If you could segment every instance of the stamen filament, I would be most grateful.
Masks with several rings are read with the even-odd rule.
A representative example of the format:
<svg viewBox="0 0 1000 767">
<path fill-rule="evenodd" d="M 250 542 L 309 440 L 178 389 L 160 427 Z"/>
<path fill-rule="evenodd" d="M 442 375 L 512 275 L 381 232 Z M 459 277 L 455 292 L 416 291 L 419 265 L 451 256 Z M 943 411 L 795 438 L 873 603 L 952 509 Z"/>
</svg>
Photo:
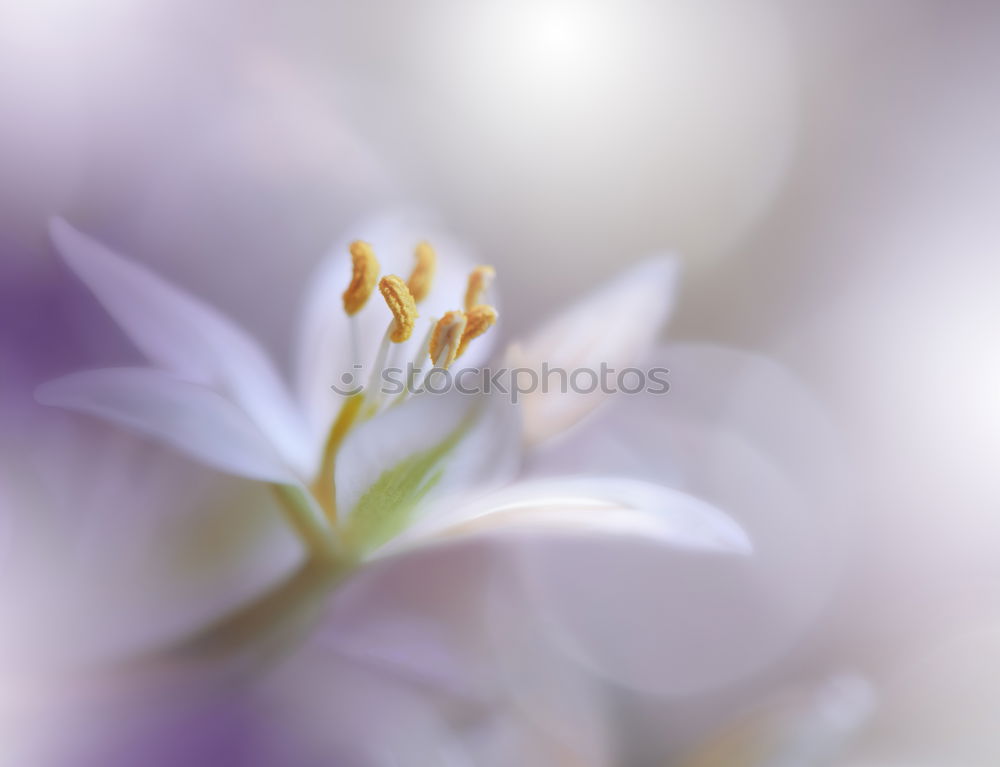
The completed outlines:
<svg viewBox="0 0 1000 767">
<path fill-rule="evenodd" d="M 390 344 L 399 344 L 408 340 L 411 336 L 418 316 L 414 299 L 405 283 L 397 275 L 388 275 L 379 282 L 379 288 L 394 318 L 389 324 L 381 342 L 369 380 L 364 392 L 368 404 L 365 409 L 365 416 L 369 417 L 377 412 L 381 404 L 382 392 L 380 385 L 390 352 Z"/>
<path fill-rule="evenodd" d="M 353 365 L 355 370 L 360 370 L 361 366 L 360 335 L 359 323 L 357 319 L 356 315 L 349 315 L 349 332 L 351 348 L 351 356 Z"/>
<path fill-rule="evenodd" d="M 430 349 L 437 322 L 432 322 L 426 333 L 418 351 L 412 360 L 410 368 L 407 373 L 408 377 L 404 391 L 397 397 L 393 405 L 399 404 L 405 401 L 411 393 L 418 392 L 427 374 L 427 367 L 424 362 L 429 358 Z"/>
<path fill-rule="evenodd" d="M 396 321 L 392 320 L 383 335 L 368 382 L 362 394 L 366 402 L 364 417 L 370 417 L 376 413 L 381 403 L 381 388 L 380 384 L 387 361 L 392 337 L 396 331 Z"/>
<path fill-rule="evenodd" d="M 311 488 L 312 493 L 321 507 L 331 525 L 336 525 L 337 519 L 335 477 L 335 463 L 337 452 L 344 438 L 356 420 L 364 402 L 364 397 L 362 392 L 351 396 L 344 402 L 328 435 L 324 448 L 323 455 L 318 474 Z"/>
</svg>

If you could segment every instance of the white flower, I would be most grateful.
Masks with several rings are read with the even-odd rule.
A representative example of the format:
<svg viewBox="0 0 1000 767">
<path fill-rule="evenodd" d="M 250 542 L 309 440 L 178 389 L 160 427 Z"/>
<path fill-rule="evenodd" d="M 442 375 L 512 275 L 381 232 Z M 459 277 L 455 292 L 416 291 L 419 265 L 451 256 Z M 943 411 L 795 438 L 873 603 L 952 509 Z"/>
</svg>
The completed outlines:
<svg viewBox="0 0 1000 767">
<path fill-rule="evenodd" d="M 397 361 L 422 358 L 435 319 L 485 297 L 466 296 L 468 268 L 447 239 L 436 241 L 441 263 L 431 293 L 418 306 L 426 324 L 397 349 L 387 339 L 413 317 L 392 316 L 373 299 L 351 318 L 341 307 L 341 294 L 352 280 L 346 242 L 324 266 L 306 306 L 299 346 L 298 397 L 292 396 L 267 356 L 247 334 L 213 309 L 58 220 L 51 231 L 58 250 L 155 367 L 106 369 L 74 374 L 40 387 L 39 400 L 94 414 L 166 442 L 219 469 L 274 484 L 313 554 L 349 565 L 398 537 L 390 551 L 402 544 L 433 540 L 461 531 L 529 529 L 611 534 L 711 550 L 746 551 L 750 544 L 737 526 L 709 505 L 664 487 L 633 481 L 582 478 L 514 486 L 495 495 L 482 494 L 509 481 L 521 456 L 517 413 L 502 398 L 420 394 L 390 404 L 367 389 L 362 395 L 338 397 L 329 387 L 355 365 L 378 372 L 390 356 Z M 610 289 L 601 308 L 603 321 L 588 314 L 568 330 L 567 343 L 614 352 L 623 357 L 656 335 L 670 301 L 674 270 L 669 263 L 654 260 Z M 413 229 L 388 220 L 362 229 L 378 259 L 391 268 L 420 239 Z M 364 294 L 375 283 L 364 255 L 356 257 L 354 279 Z M 416 514 L 431 507 L 426 498 L 432 487 L 438 498 L 431 513 Z M 475 494 L 476 502 L 454 500 Z"/>
<path fill-rule="evenodd" d="M 266 357 L 247 336 L 206 306 L 65 226 L 55 226 L 62 253 L 160 369 L 80 373 L 41 389 L 41 399 L 102 415 L 170 442 L 213 465 L 276 484 L 312 548 L 347 563 L 469 533 L 487 533 L 495 540 L 528 531 L 565 534 L 517 548 L 526 594 L 559 649 L 605 675 L 634 687 L 673 694 L 717 687 L 762 668 L 792 645 L 818 614 L 837 579 L 844 552 L 841 473 L 826 421 L 814 401 L 777 366 L 753 355 L 705 347 L 655 347 L 671 308 L 677 269 L 670 259 L 654 258 L 633 267 L 507 350 L 505 362 L 534 368 L 669 367 L 671 395 L 528 394 L 520 411 L 498 397 L 413 396 L 400 404 L 382 403 L 376 416 L 358 419 L 332 441 L 338 449 L 322 458 L 336 416 L 351 402 L 328 388 L 358 359 L 370 370 L 390 314 L 374 299 L 357 315 L 360 351 L 351 350 L 350 321 L 341 308 L 341 294 L 351 278 L 346 240 L 336 247 L 313 286 L 299 338 L 297 396 L 291 397 Z M 445 239 L 434 236 L 442 257 L 434 292 L 419 307 L 423 321 L 461 307 L 470 266 Z M 371 240 L 385 265 L 396 256 L 409 270 L 411 246 L 427 233 L 389 219 L 355 231 Z M 685 550 L 747 551 L 747 537 L 714 507 L 735 511 L 754 539 L 755 556 L 721 559 L 683 554 Z M 340 622 L 339 639 L 363 653 L 368 646 L 363 622 Z M 472 342 L 466 356 L 487 354 L 489 335 Z M 521 465 L 523 481 L 510 484 Z M 662 543 L 677 552 L 665 557 Z"/>
<path fill-rule="evenodd" d="M 662 583 L 632 581 L 631 565 L 663 560 L 709 569 L 724 559 L 711 554 L 748 553 L 751 544 L 739 526 L 709 504 L 658 483 L 597 474 L 511 482 L 522 453 L 519 413 L 503 398 L 415 395 L 399 403 L 378 402 L 371 416 L 365 399 L 337 398 L 328 386 L 360 356 L 366 364 L 378 355 L 377 342 L 391 316 L 373 301 L 359 317 L 360 354 L 354 355 L 340 294 L 351 278 L 346 244 L 335 249 L 308 302 L 301 345 L 298 396 L 292 397 L 262 351 L 233 324 L 202 303 L 59 222 L 53 231 L 60 251 L 156 367 L 81 372 L 41 387 L 40 400 L 92 413 L 171 444 L 215 467 L 274 484 L 291 508 L 312 556 L 284 582 L 176 647 L 179 652 L 259 659 L 286 645 L 307 620 L 314 630 L 294 654 L 296 667 L 318 674 L 329 652 L 469 700 L 493 700 L 498 682 L 527 709 L 516 715 L 531 720 L 537 701 L 523 690 L 521 653 L 492 652 L 488 665 L 481 660 L 482 641 L 464 645 L 469 626 L 483 630 L 474 612 L 496 602 L 483 587 L 458 608 L 455 591 L 467 576 L 458 568 L 450 588 L 424 590 L 426 572 L 450 552 L 484 563 L 516 553 L 528 579 L 501 590 L 504 599 L 539 608 L 540 565 L 554 564 L 569 583 L 578 574 L 600 575 L 604 584 L 592 601 L 600 613 L 611 599 L 640 614 L 673 610 L 658 599 Z M 593 352 L 581 362 L 625 363 L 653 341 L 669 311 L 674 275 L 672 263 L 653 259 L 604 287 L 587 311 L 571 310 L 564 350 L 574 345 Z M 540 678 L 554 671 L 548 627 L 528 617 L 514 618 L 493 642 L 509 640 L 510 623 L 530 634 Z M 467 264 L 448 279 L 444 257 L 436 294 L 419 305 L 422 313 L 437 300 L 441 309 L 462 306 Z M 355 573 L 328 602 L 328 591 L 360 558 L 394 554 Z M 336 433 L 337 412 L 358 408 L 343 434 Z M 331 471 L 335 496 L 324 499 L 323 471 Z M 551 705 L 554 709 L 576 705 L 574 695 Z M 324 444 L 336 445 L 330 465 L 324 460 Z M 558 656 L 575 660 L 578 654 L 557 646 Z M 537 424 L 546 418 L 544 407 L 530 416 Z M 392 247 L 375 251 L 388 263 Z M 690 582 L 685 589 L 695 596 L 699 585 Z M 378 247 L 379 237 L 362 232 Z M 554 689 L 539 680 L 535 689 Z"/>
</svg>

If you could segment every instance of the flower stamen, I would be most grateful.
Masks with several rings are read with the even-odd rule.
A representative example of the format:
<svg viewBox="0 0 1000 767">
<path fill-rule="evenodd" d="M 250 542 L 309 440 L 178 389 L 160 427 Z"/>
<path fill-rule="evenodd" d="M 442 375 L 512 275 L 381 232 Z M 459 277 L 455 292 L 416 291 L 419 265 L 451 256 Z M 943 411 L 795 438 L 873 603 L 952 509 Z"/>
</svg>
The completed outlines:
<svg viewBox="0 0 1000 767">
<path fill-rule="evenodd" d="M 473 307 L 465 312 L 466 324 L 456 354 L 456 358 L 462 355 L 471 341 L 482 335 L 497 322 L 498 314 L 492 306 L 481 304 Z"/>
<path fill-rule="evenodd" d="M 349 249 L 352 260 L 352 278 L 342 297 L 344 309 L 349 316 L 353 316 L 363 308 L 374 289 L 378 276 L 380 268 L 371 245 L 362 241 L 353 241 Z"/>
<path fill-rule="evenodd" d="M 416 246 L 414 254 L 416 264 L 406 284 L 416 304 L 424 300 L 431 290 L 436 269 L 436 254 L 432 246 L 427 241 L 422 241 Z"/>
<path fill-rule="evenodd" d="M 479 265 L 469 275 L 464 302 L 465 310 L 470 311 L 476 306 L 484 303 L 485 295 L 495 277 L 495 270 L 492 266 L 484 265 Z"/>
<path fill-rule="evenodd" d="M 379 385 L 390 358 L 390 351 L 396 348 L 392 344 L 400 344 L 408 340 L 412 334 L 418 315 L 413 297 L 403 280 L 395 275 L 388 275 L 379 282 L 379 289 L 393 316 L 384 334 L 378 350 L 365 392 L 366 404 L 364 412 L 366 418 L 378 412 L 382 402 L 382 391 Z"/>
<path fill-rule="evenodd" d="M 418 315 L 414 298 L 406 284 L 401 278 L 395 275 L 388 275 L 379 282 L 379 288 L 394 318 L 390 333 L 390 340 L 394 343 L 402 343 L 409 339 L 413 331 L 416 319 Z"/>
<path fill-rule="evenodd" d="M 460 347 L 467 325 L 466 315 L 460 311 L 449 311 L 437 322 L 434 328 L 429 348 L 429 353 L 432 364 L 436 367 L 447 369 L 458 356 Z"/>
</svg>

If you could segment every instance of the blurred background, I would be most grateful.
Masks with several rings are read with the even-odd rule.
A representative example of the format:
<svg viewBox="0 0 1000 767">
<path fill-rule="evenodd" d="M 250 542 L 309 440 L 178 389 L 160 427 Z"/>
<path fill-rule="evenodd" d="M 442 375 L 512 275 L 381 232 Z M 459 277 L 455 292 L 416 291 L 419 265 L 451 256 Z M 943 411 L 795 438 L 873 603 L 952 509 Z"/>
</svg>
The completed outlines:
<svg viewBox="0 0 1000 767">
<path fill-rule="evenodd" d="M 764 353 L 784 364 L 813 390 L 840 431 L 853 468 L 858 550 L 836 600 L 807 642 L 790 654 L 780 675 L 792 677 L 837 665 L 887 677 L 921 648 L 994 627 L 1000 581 L 1000 155 L 1000 6 L 988 0 L 886 0 L 795 3 L 790 0 L 527 0 L 316 2 L 145 0 L 2 0 L 0 18 L 0 445 L 8 496 L 28 455 L 50 455 L 30 392 L 42 380 L 77 369 L 138 359 L 97 304 L 58 262 L 45 234 L 48 217 L 59 214 L 219 306 L 252 330 L 287 368 L 298 300 L 329 243 L 361 215 L 404 201 L 432 209 L 497 269 L 508 299 L 503 332 L 515 335 L 649 252 L 668 248 L 682 255 L 685 273 L 670 339 L 724 344 Z M 693 716 L 670 705 L 625 697 L 618 718 L 637 754 L 658 754 L 662 718 Z M 139 441 L 126 453 L 198 478 L 189 488 L 210 498 L 241 491 Z M 218 538 L 203 538 L 191 561 L 215 561 L 230 528 L 221 513 Z M 150 576 L 165 591 L 195 592 L 203 570 L 177 581 Z M 252 594 L 256 585 L 231 568 L 226 576 L 233 592 Z M 741 695 L 743 702 L 761 699 L 772 682 L 763 678 Z M 169 534 L 188 541 L 183 520 Z"/>
</svg>

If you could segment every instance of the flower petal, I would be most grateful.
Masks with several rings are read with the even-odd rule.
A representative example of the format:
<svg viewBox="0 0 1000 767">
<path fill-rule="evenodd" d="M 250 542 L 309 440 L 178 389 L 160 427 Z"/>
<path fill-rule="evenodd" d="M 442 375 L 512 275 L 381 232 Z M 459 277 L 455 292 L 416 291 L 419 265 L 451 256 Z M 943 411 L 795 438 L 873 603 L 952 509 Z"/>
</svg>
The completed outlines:
<svg viewBox="0 0 1000 767">
<path fill-rule="evenodd" d="M 551 390 L 546 393 L 540 390 L 528 394 L 524 399 L 525 437 L 528 444 L 537 444 L 579 421 L 603 401 L 601 394 L 602 366 L 617 372 L 641 362 L 661 331 L 671 312 L 679 273 L 679 263 L 674 257 L 654 257 L 634 266 L 612 282 L 556 317 L 525 341 L 514 345 L 507 355 L 511 367 L 527 367 L 542 377 L 561 384 L 560 375 L 565 375 L 567 380 L 584 388 L 593 387 L 590 393 Z M 566 371 L 546 376 L 545 369 Z M 586 370 L 590 372 L 572 377 L 576 370 Z"/>
<path fill-rule="evenodd" d="M 341 399 L 331 390 L 331 385 L 341 383 L 343 374 L 353 374 L 363 383 L 371 369 L 378 346 L 391 318 L 389 311 L 376 294 L 355 317 L 360 359 L 353 360 L 351 346 L 351 321 L 343 310 L 341 295 L 350 280 L 351 262 L 347 255 L 350 241 L 361 239 L 371 244 L 384 274 L 396 274 L 406 279 L 413 267 L 414 248 L 422 239 L 431 242 L 437 254 L 438 267 L 431 292 L 418 306 L 420 318 L 411 340 L 394 347 L 393 364 L 403 367 L 417 354 L 430 320 L 441 316 L 449 310 L 462 308 L 466 279 L 474 264 L 465 246 L 443 231 L 438 223 L 422 212 L 402 209 L 358 222 L 336 241 L 319 267 L 304 302 L 297 354 L 297 387 L 299 396 L 315 425 L 314 440 L 322 442 Z M 472 345 L 455 370 L 478 364 L 487 357 L 493 342 L 493 334 L 487 334 Z M 355 362 L 361 366 L 360 370 L 351 369 Z"/>
<path fill-rule="evenodd" d="M 391 554 L 421 544 L 444 545 L 457 536 L 503 544 L 515 558 L 525 610 L 522 621 L 538 621 L 540 634 L 553 652 L 569 656 L 594 672 L 623 685 L 658 694 L 682 694 L 731 681 L 735 674 L 749 670 L 741 642 L 734 646 L 732 629 L 751 619 L 766 622 L 773 618 L 746 595 L 756 595 L 756 555 L 750 557 L 750 543 L 740 527 L 716 508 L 685 494 L 641 481 L 582 478 L 524 483 L 417 525 L 379 553 Z"/>
<path fill-rule="evenodd" d="M 335 471 L 337 507 L 340 521 L 347 525 L 348 536 L 356 537 L 366 550 L 382 544 L 403 530 L 429 498 L 497 485 L 513 476 L 519 462 L 519 416 L 501 396 L 466 396 L 454 389 L 444 394 L 422 393 L 353 428 L 338 453 Z"/>
<path fill-rule="evenodd" d="M 310 473 L 312 460 L 300 416 L 295 410 L 287 390 L 267 356 L 256 342 L 230 320 L 198 299 L 172 285 L 141 265 L 128 261 L 95 240 L 81 233 L 60 218 L 51 222 L 51 235 L 56 247 L 71 268 L 91 290 L 127 335 L 152 362 L 173 372 L 180 378 L 211 387 L 230 397 L 246 412 L 296 469 L 304 474 Z"/>
<path fill-rule="evenodd" d="M 232 403 L 207 387 L 181 380 L 162 371 L 138 368 L 119 368 L 79 372 L 44 384 L 35 393 L 39 402 L 95 415 L 178 448 L 204 463 L 230 473 L 258 480 L 287 483 L 296 481 L 294 475 L 250 419 Z"/>
<path fill-rule="evenodd" d="M 424 537 L 445 537 L 485 533 L 496 534 L 528 532 L 646 539 L 685 549 L 740 553 L 749 553 L 752 547 L 744 532 L 722 512 L 701 500 L 661 485 L 615 477 L 569 477 L 561 479 L 527 481 L 480 497 L 449 512 L 429 517 L 410 531 L 405 539 L 414 541 Z"/>
</svg>

